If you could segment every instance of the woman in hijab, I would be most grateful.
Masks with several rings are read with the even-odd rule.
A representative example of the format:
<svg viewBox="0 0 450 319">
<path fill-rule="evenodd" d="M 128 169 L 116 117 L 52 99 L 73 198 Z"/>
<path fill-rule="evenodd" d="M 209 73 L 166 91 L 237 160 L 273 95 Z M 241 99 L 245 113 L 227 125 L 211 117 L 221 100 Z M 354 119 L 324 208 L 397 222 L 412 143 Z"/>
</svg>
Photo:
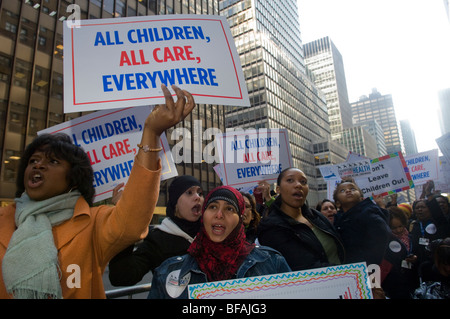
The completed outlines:
<svg viewBox="0 0 450 319">
<path fill-rule="evenodd" d="M 186 254 L 187 250 L 194 239 L 200 228 L 201 208 L 204 200 L 203 193 L 200 182 L 192 176 L 185 175 L 176 177 L 170 185 L 168 190 L 169 198 L 166 209 L 166 217 L 162 223 L 149 231 L 149 233 L 142 243 L 140 243 L 134 251 L 134 245 L 132 245 L 114 257 L 109 264 L 109 278 L 112 285 L 117 286 L 129 286 L 134 285 L 140 281 L 149 271 L 153 271 L 157 267 L 165 260 L 170 257 Z"/>
<path fill-rule="evenodd" d="M 187 285 L 191 284 L 225 280 L 277 273 L 287 272 L 291 271 L 283 256 L 271 248 L 259 246 L 247 242 L 242 217 L 245 208 L 243 196 L 239 192 L 230 186 L 220 186 L 211 191 L 206 198 L 202 210 L 202 225 L 198 234 L 185 255 L 171 258 L 162 263 L 154 272 L 152 286 L 148 298 L 177 298 L 182 299 L 188 297 Z"/>
</svg>

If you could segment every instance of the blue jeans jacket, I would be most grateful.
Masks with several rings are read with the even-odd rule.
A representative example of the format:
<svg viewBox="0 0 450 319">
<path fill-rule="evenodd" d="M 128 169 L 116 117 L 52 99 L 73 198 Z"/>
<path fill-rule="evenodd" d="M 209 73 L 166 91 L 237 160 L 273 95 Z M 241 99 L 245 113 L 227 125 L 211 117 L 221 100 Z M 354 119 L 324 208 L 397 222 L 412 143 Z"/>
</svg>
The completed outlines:
<svg viewBox="0 0 450 319">
<path fill-rule="evenodd" d="M 163 262 L 153 273 L 152 287 L 148 296 L 149 299 L 168 299 L 172 298 L 181 299 L 188 299 L 188 291 L 187 286 L 190 284 L 204 283 L 208 281 L 205 273 L 201 271 L 194 257 L 188 254 L 182 256 L 172 257 Z M 256 246 L 246 258 L 237 271 L 236 278 L 241 278 L 288 272 L 292 271 L 282 255 L 274 249 L 263 246 Z"/>
</svg>

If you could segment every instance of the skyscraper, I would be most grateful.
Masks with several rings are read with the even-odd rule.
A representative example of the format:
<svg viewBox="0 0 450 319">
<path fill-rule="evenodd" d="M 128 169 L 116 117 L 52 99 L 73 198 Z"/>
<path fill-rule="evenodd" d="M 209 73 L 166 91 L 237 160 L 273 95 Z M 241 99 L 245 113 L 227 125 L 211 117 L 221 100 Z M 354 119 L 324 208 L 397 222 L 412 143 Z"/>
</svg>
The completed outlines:
<svg viewBox="0 0 450 319">
<path fill-rule="evenodd" d="M 14 196 L 18 165 L 23 149 L 36 136 L 36 132 L 46 128 L 80 116 L 85 114 L 77 113 L 63 114 L 63 48 L 62 21 L 70 17 L 72 10 L 67 11 L 69 5 L 75 3 L 82 19 L 94 19 L 176 13 L 218 15 L 218 0 L 193 1 L 189 0 L 85 0 L 79 1 L 57 0 L 9 0 L 0 2 L 0 161 L 0 200 L 10 201 Z M 224 130 L 224 113 L 223 106 L 209 105 L 198 105 L 192 113 L 180 126 L 190 129 L 194 137 L 194 120 L 201 121 L 203 129 L 214 127 Z M 178 173 L 192 175 L 201 180 L 204 192 L 221 183 L 212 168 L 213 164 L 197 163 L 193 160 L 189 163 L 177 164 Z M 158 206 L 164 206 L 167 200 L 166 183 L 162 183 Z M 177 142 L 171 140 L 171 129 L 166 134 L 171 145 Z M 204 146 L 210 141 L 202 141 Z M 186 141 L 193 145 L 194 141 Z"/>
<path fill-rule="evenodd" d="M 444 135 L 449 132 L 450 132 L 450 88 L 446 88 L 448 89 L 441 90 L 438 92 L 439 102 L 440 107 L 438 111 L 438 115 L 440 127 L 442 135 Z"/>
<path fill-rule="evenodd" d="M 356 125 L 374 119 L 380 124 L 384 133 L 387 154 L 390 154 L 399 151 L 403 151 L 403 147 L 397 123 L 393 102 L 392 95 L 389 94 L 383 95 L 374 88 L 368 97 L 364 96 L 360 97 L 359 101 L 351 103 L 353 123 Z"/>
<path fill-rule="evenodd" d="M 332 41 L 328 36 L 308 43 L 304 44 L 306 66 L 314 74 L 315 78 L 314 84 L 325 93 L 331 132 L 331 136 L 333 140 L 341 138 L 341 133 L 343 129 L 352 126 L 351 112 L 348 95 L 344 67 L 342 56 Z"/>
<path fill-rule="evenodd" d="M 349 128 L 344 129 L 341 133 L 341 137 L 336 140 L 353 152 L 360 155 L 365 156 L 372 159 L 378 157 L 378 153 L 377 144 L 375 138 L 365 129 L 363 125 L 357 125 Z"/>
<path fill-rule="evenodd" d="M 378 155 L 374 157 L 377 157 L 387 155 L 387 153 L 385 139 L 383 131 L 380 125 L 375 119 L 371 119 L 363 122 L 360 122 L 360 125 L 371 135 L 375 138 L 377 149 Z"/>
<path fill-rule="evenodd" d="M 410 124 L 409 120 L 405 119 L 404 120 L 400 120 L 400 127 L 404 145 L 405 151 L 405 155 L 412 155 L 418 153 L 414 130 L 412 128 Z"/>
<path fill-rule="evenodd" d="M 287 128 L 294 165 L 303 170 L 311 182 L 309 199 L 313 197 L 316 190 L 314 160 L 312 144 L 315 140 L 326 138 L 330 133 L 327 111 L 323 94 L 318 90 L 306 74 L 303 52 L 300 35 L 300 27 L 296 0 L 277 1 L 261 0 L 248 1 L 244 0 L 233 1 L 223 0 L 219 4 L 220 14 L 227 17 L 238 51 L 246 80 L 251 103 L 251 108 L 227 108 L 226 121 L 226 127 L 257 128 Z"/>
</svg>

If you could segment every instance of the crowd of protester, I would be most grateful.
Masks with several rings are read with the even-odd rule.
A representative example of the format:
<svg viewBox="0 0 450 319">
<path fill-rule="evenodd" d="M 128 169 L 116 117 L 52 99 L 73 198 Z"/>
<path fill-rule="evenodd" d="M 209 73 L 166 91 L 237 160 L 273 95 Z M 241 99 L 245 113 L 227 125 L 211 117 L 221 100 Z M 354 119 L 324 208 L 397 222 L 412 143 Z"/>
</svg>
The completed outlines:
<svg viewBox="0 0 450 319">
<path fill-rule="evenodd" d="M 364 198 L 361 190 L 352 179 L 344 179 L 335 188 L 332 199 L 324 199 L 313 208 L 307 202 L 309 188 L 306 174 L 298 168 L 287 168 L 279 174 L 275 189 L 262 180 L 251 194 L 240 192 L 229 186 L 219 186 L 205 195 L 198 180 L 191 176 L 180 176 L 173 179 L 168 189 L 169 199 L 166 208 L 166 217 L 159 226 L 148 228 L 158 199 L 161 169 L 159 156 L 161 134 L 184 119 L 196 105 L 192 95 L 174 86 L 176 102 L 167 88 L 162 85 L 166 103 L 156 107 L 146 120 L 134 166 L 124 191 L 115 188 L 114 205 L 93 206 L 93 171 L 86 153 L 64 134 L 40 135 L 26 148 L 20 163 L 15 204 L 0 208 L 0 298 L 105 298 L 102 276 L 108 265 L 111 284 L 118 286 L 135 285 L 151 270 L 153 277 L 149 298 L 187 298 L 187 284 L 200 283 L 361 262 L 380 267 L 380 288 L 373 288 L 374 297 L 397 299 L 424 298 L 449 298 L 450 254 L 450 215 L 448 198 L 434 191 L 433 181 L 424 184 L 422 196 L 412 203 L 397 203 L 396 196 L 387 204 L 382 196 Z M 80 280 L 73 282 L 73 270 L 78 271 Z"/>
<path fill-rule="evenodd" d="M 450 252 L 450 219 L 448 198 L 432 190 L 433 181 L 424 184 L 422 197 L 412 203 L 397 203 L 397 194 L 390 195 L 391 201 L 385 204 L 385 197 L 375 196 L 364 199 L 362 191 L 352 179 L 344 179 L 336 187 L 332 199 L 325 199 L 319 202 L 314 209 L 309 207 L 307 197 L 309 189 L 306 176 L 300 169 L 290 168 L 280 172 L 275 192 L 266 181 L 260 181 L 253 194 L 237 192 L 229 186 L 225 189 L 234 191 L 220 196 L 214 196 L 222 187 L 217 188 L 208 194 L 209 199 L 203 206 L 201 215 L 212 210 L 220 211 L 217 206 L 222 202 L 233 207 L 231 216 L 236 219 L 235 223 L 228 227 L 207 223 L 209 232 L 205 230 L 205 221 L 198 220 L 202 230 L 198 235 L 197 248 L 181 245 L 183 254 L 172 250 L 165 255 L 166 261 L 155 256 L 167 240 L 155 241 L 150 250 L 148 243 L 154 232 L 161 232 L 160 226 L 156 227 L 132 253 L 134 244 L 116 256 L 110 263 L 110 281 L 116 285 L 131 285 L 136 283 L 150 270 L 154 271 L 153 283 L 149 298 L 186 298 L 186 290 L 182 288 L 169 287 L 167 277 L 175 271 L 178 275 L 177 280 L 188 275 L 190 284 L 251 276 L 254 270 L 259 274 L 303 270 L 349 263 L 361 262 L 378 265 L 380 270 L 380 289 L 373 290 L 375 297 L 395 299 L 449 298 Z M 166 221 L 172 219 L 176 201 L 191 184 L 179 182 L 192 177 L 182 176 L 174 179 L 169 188 L 169 201 Z M 273 256 L 267 260 L 275 258 L 276 265 L 267 262 L 261 271 L 261 265 L 252 270 L 241 268 L 253 249 Z M 134 281 L 119 281 L 115 278 L 127 277 L 141 268 L 145 268 Z M 229 230 L 220 240 L 214 241 L 214 233 Z M 197 180 L 198 202 L 204 203 L 199 184 Z M 201 277 L 189 277 L 189 273 L 205 273 Z M 224 219 L 229 215 L 219 213 L 216 221 Z M 138 257 L 142 259 L 140 265 L 129 259 Z M 194 211 L 195 202 L 185 207 Z M 234 268 L 229 272 L 218 264 Z M 169 229 L 164 236 L 171 236 Z M 179 269 L 184 269 L 184 273 L 178 274 Z M 201 251 L 194 255 L 195 248 Z M 174 189 L 178 189 L 178 193 L 174 195 Z M 184 196 L 193 193 L 189 190 Z M 154 270 L 161 263 L 161 267 Z"/>
</svg>

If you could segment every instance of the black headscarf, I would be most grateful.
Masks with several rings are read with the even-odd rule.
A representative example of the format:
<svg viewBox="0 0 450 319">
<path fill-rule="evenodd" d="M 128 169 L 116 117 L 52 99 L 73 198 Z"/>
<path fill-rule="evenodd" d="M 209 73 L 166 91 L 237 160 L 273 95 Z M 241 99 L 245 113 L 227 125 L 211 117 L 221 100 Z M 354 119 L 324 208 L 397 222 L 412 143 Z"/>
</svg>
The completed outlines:
<svg viewBox="0 0 450 319">
<path fill-rule="evenodd" d="M 169 194 L 169 199 L 166 208 L 166 216 L 170 218 L 173 222 L 185 232 L 192 237 L 195 237 L 200 228 L 201 224 L 200 220 L 193 222 L 180 218 L 175 216 L 177 202 L 180 196 L 190 188 L 194 186 L 201 187 L 201 184 L 195 177 L 187 175 L 183 175 L 175 177 L 175 178 L 170 185 L 168 190 Z"/>
</svg>

